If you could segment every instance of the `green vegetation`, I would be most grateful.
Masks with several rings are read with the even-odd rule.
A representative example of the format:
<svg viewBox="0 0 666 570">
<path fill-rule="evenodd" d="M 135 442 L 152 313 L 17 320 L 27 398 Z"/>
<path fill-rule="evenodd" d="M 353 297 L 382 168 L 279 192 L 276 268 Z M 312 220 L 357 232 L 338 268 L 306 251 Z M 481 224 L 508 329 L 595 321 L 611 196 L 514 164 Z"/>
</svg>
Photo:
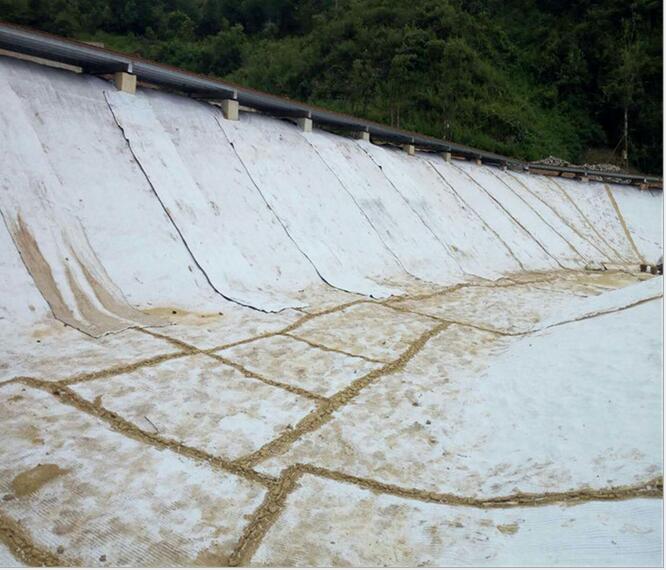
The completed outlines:
<svg viewBox="0 0 666 570">
<path fill-rule="evenodd" d="M 240 84 L 531 161 L 552 154 L 577 163 L 599 155 L 621 162 L 626 122 L 629 165 L 643 171 L 660 173 L 662 168 L 662 3 L 658 0 L 110 0 L 0 0 L 0 19 L 90 41 L 103 42 L 105 46 L 234 81 Z"/>
</svg>

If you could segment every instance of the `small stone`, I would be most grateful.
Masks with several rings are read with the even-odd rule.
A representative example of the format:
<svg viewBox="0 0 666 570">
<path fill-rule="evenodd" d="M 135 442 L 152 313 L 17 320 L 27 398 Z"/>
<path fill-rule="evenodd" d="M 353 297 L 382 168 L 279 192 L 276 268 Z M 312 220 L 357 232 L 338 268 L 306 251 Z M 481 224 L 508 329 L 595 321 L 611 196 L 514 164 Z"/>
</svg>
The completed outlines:
<svg viewBox="0 0 666 570">
<path fill-rule="evenodd" d="M 107 559 L 106 555 L 102 555 L 99 557 L 99 561 L 102 562 L 106 562 Z"/>
<path fill-rule="evenodd" d="M 14 495 L 10 494 L 6 494 L 2 497 L 3 501 L 10 501 L 14 499 L 15 498 Z"/>
<path fill-rule="evenodd" d="M 56 552 L 59 554 L 63 554 L 65 550 L 63 546 L 61 545 L 57 547 Z"/>
</svg>

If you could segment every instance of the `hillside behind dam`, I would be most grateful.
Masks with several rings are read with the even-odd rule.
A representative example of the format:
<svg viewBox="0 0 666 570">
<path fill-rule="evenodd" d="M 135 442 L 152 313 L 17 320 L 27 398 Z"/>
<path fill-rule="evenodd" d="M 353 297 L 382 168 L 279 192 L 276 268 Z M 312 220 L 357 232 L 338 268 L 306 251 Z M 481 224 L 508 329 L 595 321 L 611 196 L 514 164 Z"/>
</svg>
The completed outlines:
<svg viewBox="0 0 666 570">
<path fill-rule="evenodd" d="M 658 564 L 662 556 L 661 355 L 663 278 L 639 271 L 641 265 L 655 266 L 662 253 L 662 191 L 525 173 L 347 137 L 243 109 L 237 122 L 208 102 L 142 86 L 129 95 L 102 78 L 0 56 L 0 433 L 0 564 L 105 565 L 571 565 Z"/>
</svg>

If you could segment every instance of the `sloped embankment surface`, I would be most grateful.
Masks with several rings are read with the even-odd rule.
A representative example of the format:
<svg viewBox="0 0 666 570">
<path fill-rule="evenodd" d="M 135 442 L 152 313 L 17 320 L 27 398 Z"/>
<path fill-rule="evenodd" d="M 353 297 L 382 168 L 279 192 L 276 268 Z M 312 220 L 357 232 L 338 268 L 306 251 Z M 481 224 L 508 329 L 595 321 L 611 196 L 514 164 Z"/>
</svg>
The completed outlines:
<svg viewBox="0 0 666 570">
<path fill-rule="evenodd" d="M 136 96 L 120 94 L 102 80 L 0 58 L 0 130 L 13 136 L 0 138 L 0 474 L 0 564 L 120 566 L 133 565 L 655 565 L 661 562 L 661 279 L 634 272 L 641 261 L 655 262 L 661 250 L 660 224 L 661 194 L 532 176 L 401 151 L 320 132 L 303 133 L 290 123 L 248 113 L 233 123 L 207 103 L 140 89 Z M 596 273 L 582 270 L 589 262 L 622 269 Z"/>
</svg>

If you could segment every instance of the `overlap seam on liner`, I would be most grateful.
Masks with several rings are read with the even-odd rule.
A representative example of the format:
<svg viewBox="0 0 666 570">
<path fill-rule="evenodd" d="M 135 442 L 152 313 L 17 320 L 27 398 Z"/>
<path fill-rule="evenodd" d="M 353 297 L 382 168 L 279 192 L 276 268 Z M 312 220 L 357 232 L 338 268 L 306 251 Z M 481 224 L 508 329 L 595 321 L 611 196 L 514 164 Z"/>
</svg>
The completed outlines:
<svg viewBox="0 0 666 570">
<path fill-rule="evenodd" d="M 371 363 L 380 364 L 388 364 L 387 361 L 369 357 L 361 354 L 357 354 L 339 349 L 330 347 L 290 333 L 281 333 L 281 335 L 307 344 L 311 347 L 325 351 L 339 354 L 354 358 L 358 358 Z"/>
<path fill-rule="evenodd" d="M 588 261 L 575 247 L 575 246 L 547 221 L 532 205 L 519 194 L 504 180 L 494 172 L 490 167 L 486 169 L 498 180 L 515 196 L 521 201 L 549 228 L 565 243 L 566 243 L 581 260 Z M 553 211 L 558 218 L 563 221 L 561 217 L 557 213 Z M 511 176 L 511 178 L 519 182 L 515 177 Z M 522 186 L 525 186 L 521 183 Z"/>
<path fill-rule="evenodd" d="M 463 275 L 470 275 L 476 277 L 476 276 L 465 271 L 460 263 L 453 254 L 449 245 L 438 236 L 425 219 L 413 208 L 411 204 L 383 170 L 382 166 L 378 164 L 374 157 L 360 144 L 358 144 L 359 148 L 364 152 L 380 171 L 382 175 L 401 198 L 407 206 L 418 218 L 424 226 L 430 232 L 437 242 L 439 242 L 453 261 L 458 267 Z"/>
<path fill-rule="evenodd" d="M 134 161 L 142 173 L 166 216 L 177 233 L 192 260 L 202 274 L 213 291 L 221 296 L 225 299 L 233 303 L 259 311 L 266 312 L 259 308 L 228 296 L 216 287 L 203 267 L 198 261 L 173 217 L 161 198 L 144 167 L 138 157 L 135 153 L 130 140 L 115 114 L 114 110 L 107 97 L 106 91 L 104 97 L 108 108 L 117 126 L 121 132 Z"/>
<path fill-rule="evenodd" d="M 427 162 L 430 167 L 452 192 L 458 200 L 462 203 L 476 216 L 483 226 L 495 235 L 495 236 L 506 249 L 510 255 L 523 271 L 527 271 L 519 258 L 499 234 L 467 201 L 463 199 L 461 195 L 457 192 L 453 186 L 432 163 L 429 159 Z"/>
<path fill-rule="evenodd" d="M 562 193 L 565 197 L 573 206 L 586 223 L 605 245 L 614 253 L 618 260 L 627 261 L 601 233 L 600 233 L 595 224 L 590 221 L 582 210 L 569 194 L 564 187 L 555 180 L 550 180 Z"/>
<path fill-rule="evenodd" d="M 477 186 L 492 200 L 510 217 L 513 222 L 523 230 L 550 258 L 554 260 L 557 265 L 562 269 L 566 269 L 555 256 L 551 254 L 539 240 L 512 214 L 506 209 L 502 203 L 498 200 L 480 184 L 469 174 L 458 166 L 454 164 L 452 166 L 472 181 Z"/>
<path fill-rule="evenodd" d="M 408 348 L 388 364 L 375 369 L 356 379 L 322 403 L 298 422 L 294 428 L 284 431 L 275 438 L 255 451 L 234 461 L 239 465 L 250 467 L 289 448 L 295 441 L 307 433 L 315 431 L 331 419 L 334 413 L 355 398 L 361 391 L 381 378 L 395 373 L 403 369 L 406 364 L 424 348 L 428 341 L 448 327 L 448 323 L 440 322 L 422 334 L 409 344 Z"/>
<path fill-rule="evenodd" d="M 549 209 L 582 240 L 586 242 L 603 256 L 606 254 L 592 241 L 586 236 L 581 233 L 576 227 L 576 226 L 559 213 L 555 208 L 525 184 L 516 176 L 507 170 L 506 174 L 520 185 L 536 199 Z"/>
<path fill-rule="evenodd" d="M 365 211 L 360 205 L 344 183 L 342 181 L 336 172 L 329 165 L 315 146 L 307 137 L 303 137 L 308 143 L 320 160 L 333 175 L 343 189 L 351 199 L 359 211 L 368 223 L 386 249 L 388 251 L 405 273 L 420 281 L 427 281 L 412 273 L 405 267 L 399 257 L 385 241 L 381 234 L 377 229 Z"/>
<path fill-rule="evenodd" d="M 313 261 L 301 248 L 295 239 L 288 230 L 286 225 L 274 210 L 266 198 L 260 187 L 250 172 L 249 169 L 241 157 L 216 115 L 214 115 L 215 120 L 238 160 L 242 166 L 252 184 L 255 188 L 268 209 L 275 219 L 280 225 L 287 236 L 297 249 L 305 258 L 310 264 L 323 283 L 333 288 L 345 291 L 345 290 L 334 285 L 324 278 Z"/>
<path fill-rule="evenodd" d="M 645 260 L 637 247 L 618 204 L 608 184 L 604 184 L 604 188 L 609 199 L 613 207 L 615 213 L 620 223 L 624 233 L 631 247 L 641 262 L 645 264 Z"/>
</svg>

